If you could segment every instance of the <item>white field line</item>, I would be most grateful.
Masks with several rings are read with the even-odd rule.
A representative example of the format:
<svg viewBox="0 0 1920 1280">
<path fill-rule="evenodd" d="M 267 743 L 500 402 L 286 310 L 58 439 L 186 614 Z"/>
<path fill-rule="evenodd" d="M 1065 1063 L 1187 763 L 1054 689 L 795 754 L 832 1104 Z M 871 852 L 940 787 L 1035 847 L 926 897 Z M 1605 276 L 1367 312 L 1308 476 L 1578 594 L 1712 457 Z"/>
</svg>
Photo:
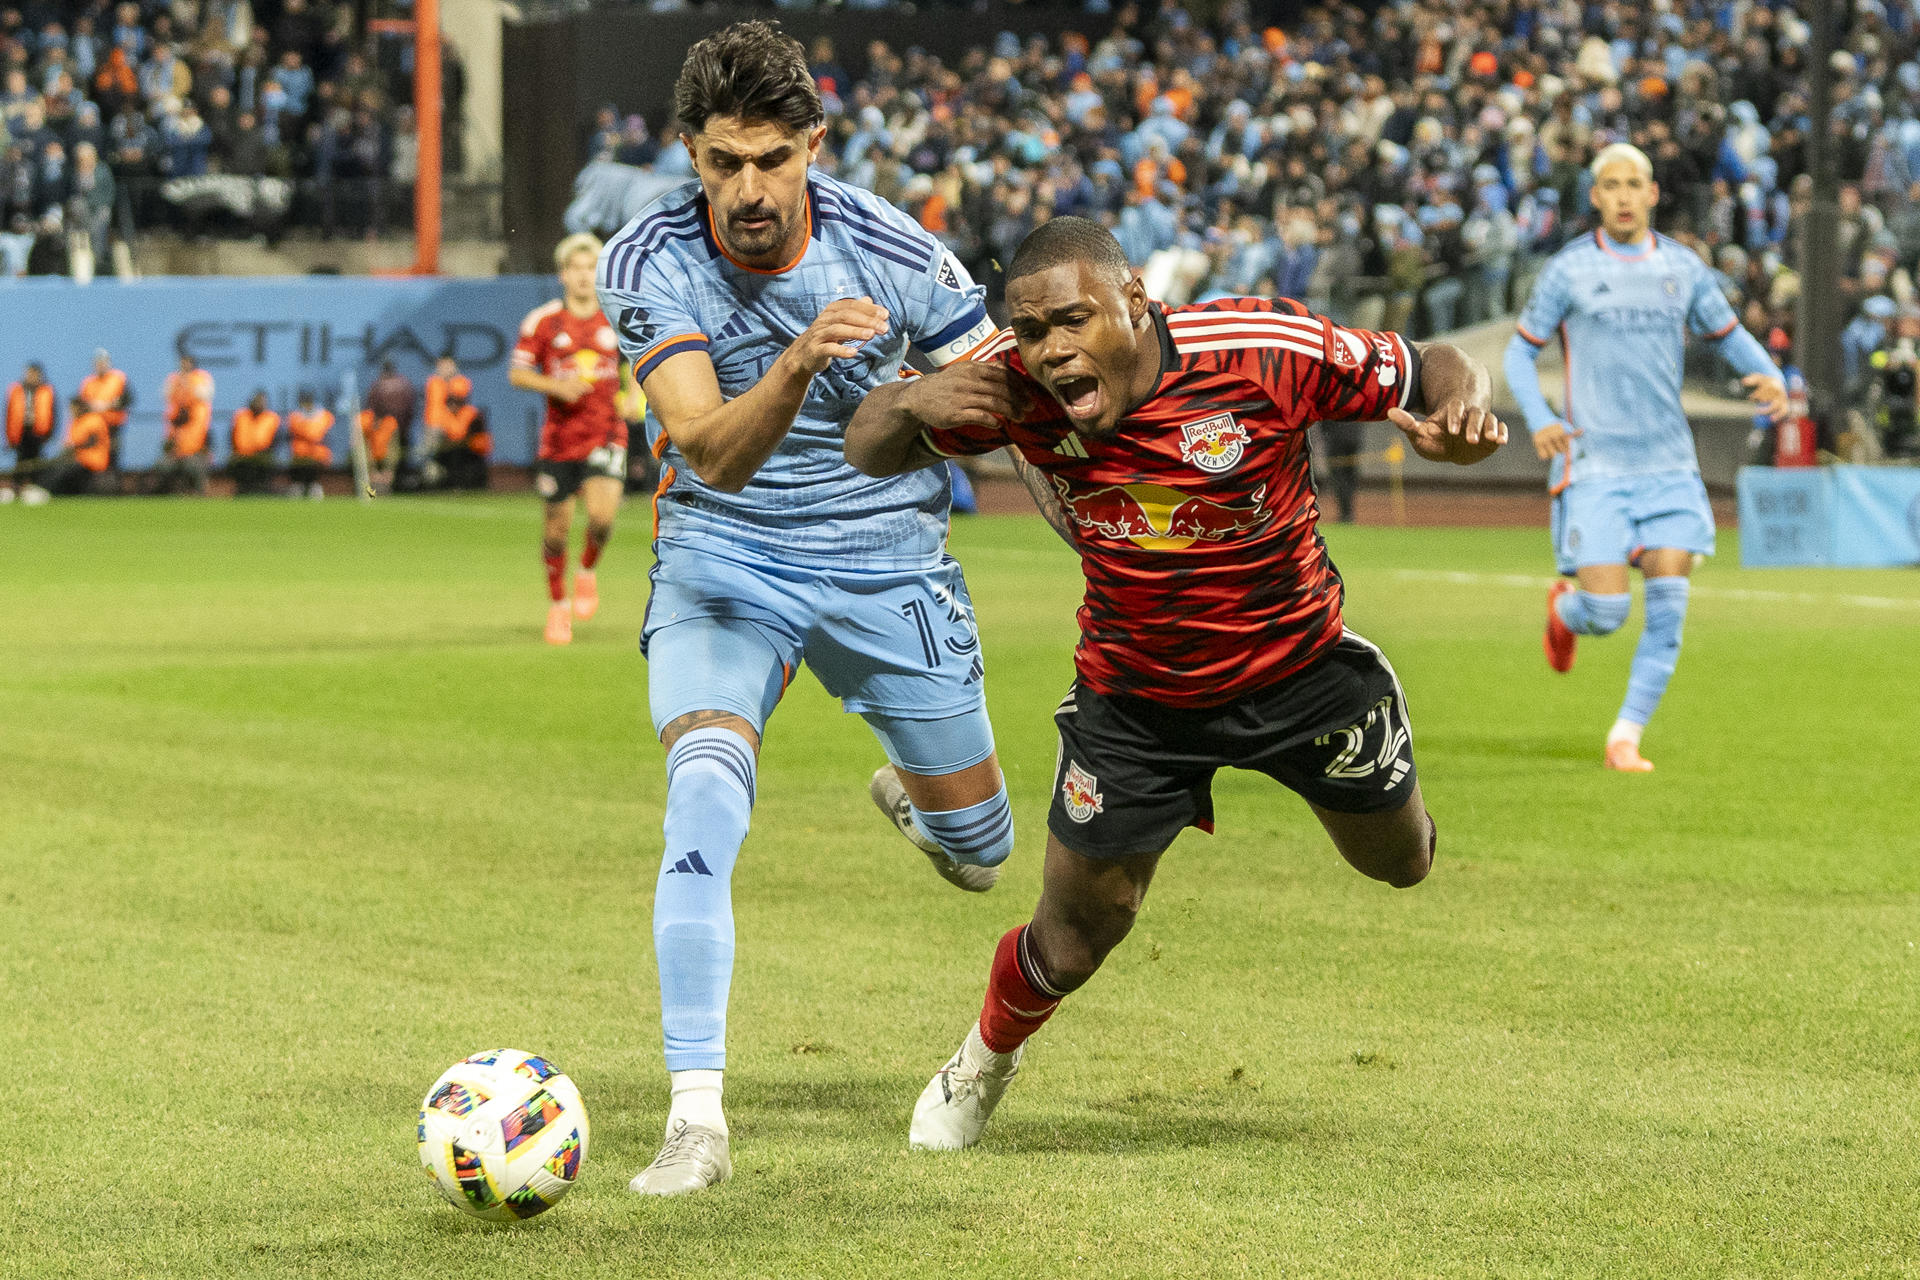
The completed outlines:
<svg viewBox="0 0 1920 1280">
<path fill-rule="evenodd" d="M 1706 586 L 1696 584 L 1690 593 L 1697 597 L 1770 604 L 1843 605 L 1880 610 L 1920 610 L 1920 597 L 1891 597 L 1842 593 L 1796 592 L 1761 589 Z M 1395 571 L 1394 576 L 1403 580 L 1441 582 L 1473 586 L 1492 586 L 1541 590 L 1553 582 L 1552 578 L 1521 574 L 1501 574 L 1449 571 L 1404 569 Z"/>
</svg>

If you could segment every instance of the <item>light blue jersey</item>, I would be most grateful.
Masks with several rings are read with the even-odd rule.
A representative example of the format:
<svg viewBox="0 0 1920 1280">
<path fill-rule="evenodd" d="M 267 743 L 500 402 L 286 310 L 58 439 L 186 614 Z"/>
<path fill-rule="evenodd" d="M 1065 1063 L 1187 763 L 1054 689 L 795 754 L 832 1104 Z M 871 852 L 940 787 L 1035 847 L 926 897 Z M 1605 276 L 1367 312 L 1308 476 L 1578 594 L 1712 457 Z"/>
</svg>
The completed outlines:
<svg viewBox="0 0 1920 1280">
<path fill-rule="evenodd" d="M 1532 432 L 1561 421 L 1573 431 L 1572 478 L 1579 481 L 1669 472 L 1698 472 L 1697 454 L 1681 401 L 1684 349 L 1689 333 L 1709 339 L 1739 372 L 1782 376 L 1757 341 L 1743 329 L 1706 263 L 1685 245 L 1654 232 L 1638 247 L 1622 246 L 1597 229 L 1556 253 L 1539 276 L 1506 354 L 1504 370 Z M 1534 364 L 1539 349 L 1558 336 L 1567 363 L 1567 394 L 1563 412 L 1555 414 L 1542 395 Z M 1562 460 L 1556 458 L 1554 483 L 1562 483 Z"/>
<path fill-rule="evenodd" d="M 786 347 L 834 300 L 867 296 L 889 312 L 890 330 L 815 377 L 790 432 L 741 493 L 727 493 L 701 483 L 649 413 L 647 437 L 670 477 L 658 502 L 660 541 L 752 555 L 795 566 L 858 570 L 922 568 L 939 564 L 948 532 L 949 482 L 940 468 L 876 480 L 857 472 L 843 458 L 844 427 L 867 392 L 899 377 L 910 344 L 939 366 L 961 357 L 993 333 L 981 290 L 932 234 L 875 195 L 816 173 L 809 175 L 807 192 L 808 242 L 799 259 L 782 271 L 762 271 L 734 263 L 717 242 L 707 200 L 696 180 L 658 197 L 605 246 L 597 279 L 600 302 L 641 382 L 665 359 L 685 351 L 707 352 L 726 398 L 736 398 L 756 384 Z"/>
</svg>

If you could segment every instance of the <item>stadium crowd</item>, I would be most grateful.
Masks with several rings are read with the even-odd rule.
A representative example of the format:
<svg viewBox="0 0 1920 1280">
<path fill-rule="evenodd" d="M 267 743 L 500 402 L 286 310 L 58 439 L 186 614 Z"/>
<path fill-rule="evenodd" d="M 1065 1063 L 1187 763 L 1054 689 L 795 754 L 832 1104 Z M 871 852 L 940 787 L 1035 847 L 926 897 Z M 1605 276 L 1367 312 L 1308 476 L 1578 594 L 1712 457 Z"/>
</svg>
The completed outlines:
<svg viewBox="0 0 1920 1280">
<path fill-rule="evenodd" d="M 1036 224 L 1057 212 L 1094 216 L 1111 226 L 1158 296 L 1174 302 L 1236 292 L 1287 295 L 1351 323 L 1433 334 L 1511 311 L 1546 257 L 1588 226 L 1589 160 L 1609 141 L 1632 141 L 1652 157 L 1663 194 L 1658 226 L 1708 258 L 1748 327 L 1779 354 L 1791 346 L 1797 251 L 1809 196 L 1805 23 L 1790 6 L 1689 0 L 1645 6 L 1570 0 L 1413 0 L 1374 8 L 1320 6 L 1289 30 L 1256 26 L 1245 0 L 1228 0 L 1210 25 L 1168 0 L 1120 7 L 1104 39 L 999 36 L 950 67 L 924 52 L 870 45 L 861 77 L 850 76 L 825 38 L 810 53 L 831 119 L 821 164 L 907 208 L 984 280 Z M 1860 0 L 1835 53 L 1833 135 L 1845 189 L 1841 290 L 1863 311 L 1850 339 L 1851 393 L 1866 408 L 1875 356 L 1909 371 L 1920 322 L 1913 279 L 1920 262 L 1920 26 L 1907 6 Z M 590 169 L 636 164 L 657 181 L 691 174 L 683 146 L 650 137 L 644 120 L 606 107 L 594 123 Z M 603 184 L 575 207 L 580 223 L 608 230 L 622 207 L 617 185 Z"/>
<path fill-rule="evenodd" d="M 110 234 L 161 223 L 196 232 L 227 227 L 274 236 L 290 225 L 375 233 L 409 194 L 416 167 L 408 42 L 368 35 L 354 6 L 333 0 L 25 0 L 0 5 L 0 275 L 83 273 L 73 258 L 106 259 Z M 450 163 L 457 167 L 462 76 L 456 48 L 446 47 Z"/>
</svg>

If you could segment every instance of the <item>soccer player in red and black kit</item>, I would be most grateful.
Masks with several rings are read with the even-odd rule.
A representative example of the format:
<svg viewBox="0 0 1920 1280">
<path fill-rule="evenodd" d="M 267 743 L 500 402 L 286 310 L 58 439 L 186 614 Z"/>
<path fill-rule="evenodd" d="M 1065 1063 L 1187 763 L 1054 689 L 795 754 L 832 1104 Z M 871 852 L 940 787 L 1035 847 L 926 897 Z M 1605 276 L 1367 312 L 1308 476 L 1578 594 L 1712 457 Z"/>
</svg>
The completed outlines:
<svg viewBox="0 0 1920 1280">
<path fill-rule="evenodd" d="M 612 530 L 626 480 L 628 433 L 615 402 L 621 387 L 618 338 L 599 307 L 594 275 L 602 243 L 585 233 L 568 236 L 554 252 L 564 298 L 535 309 L 524 319 L 509 371 L 511 385 L 547 396 L 548 407 L 539 447 L 535 487 L 546 503 L 542 547 L 551 602 L 544 638 L 551 644 L 571 643 L 573 617 L 590 618 L 599 607 L 595 567 Z M 567 549 L 576 492 L 586 500 L 587 524 L 580 568 L 574 576 L 572 605 L 567 604 L 566 575 Z"/>
<path fill-rule="evenodd" d="M 909 1135 L 913 1147 L 947 1149 L 973 1145 L 1016 1070 L 1026 1040 L 1129 932 L 1162 853 L 1185 826 L 1212 830 L 1211 778 L 1223 766 L 1261 771 L 1305 798 L 1342 855 L 1363 874 L 1405 888 L 1428 874 L 1437 837 L 1416 779 L 1404 695 L 1379 649 L 1342 624 L 1342 583 L 1317 532 L 1306 431 L 1315 420 L 1393 420 L 1423 457 L 1466 464 L 1490 455 L 1507 435 L 1490 409 L 1487 370 L 1455 348 L 1338 326 L 1289 302 L 1234 298 L 1166 311 L 1150 300 L 1110 233 L 1086 219 L 1055 218 L 1027 237 L 1007 271 L 1011 327 L 962 366 L 872 391 L 846 431 L 847 458 L 877 476 L 1012 446 L 1053 488 L 1049 517 L 1080 553 L 1087 584 L 1074 684 L 1055 716 L 1060 738 L 1041 897 L 1032 920 L 1000 940 L 980 1021 L 919 1098 Z"/>
</svg>

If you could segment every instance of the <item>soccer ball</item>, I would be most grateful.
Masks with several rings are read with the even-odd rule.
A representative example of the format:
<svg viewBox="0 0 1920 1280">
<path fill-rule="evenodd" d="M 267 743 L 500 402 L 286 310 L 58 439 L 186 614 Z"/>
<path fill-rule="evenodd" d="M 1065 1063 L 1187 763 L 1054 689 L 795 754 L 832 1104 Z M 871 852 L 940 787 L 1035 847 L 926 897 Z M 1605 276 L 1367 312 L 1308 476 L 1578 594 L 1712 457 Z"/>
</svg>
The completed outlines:
<svg viewBox="0 0 1920 1280">
<path fill-rule="evenodd" d="M 543 1058 L 510 1048 L 478 1053 L 454 1065 L 435 1082 L 420 1106 L 418 1129 L 419 1156 L 429 1178 L 451 1204 L 470 1215 L 488 1221 L 512 1221 L 533 1217 L 552 1207 L 574 1185 L 587 1152 L 589 1133 L 587 1114 L 574 1082 Z"/>
</svg>

